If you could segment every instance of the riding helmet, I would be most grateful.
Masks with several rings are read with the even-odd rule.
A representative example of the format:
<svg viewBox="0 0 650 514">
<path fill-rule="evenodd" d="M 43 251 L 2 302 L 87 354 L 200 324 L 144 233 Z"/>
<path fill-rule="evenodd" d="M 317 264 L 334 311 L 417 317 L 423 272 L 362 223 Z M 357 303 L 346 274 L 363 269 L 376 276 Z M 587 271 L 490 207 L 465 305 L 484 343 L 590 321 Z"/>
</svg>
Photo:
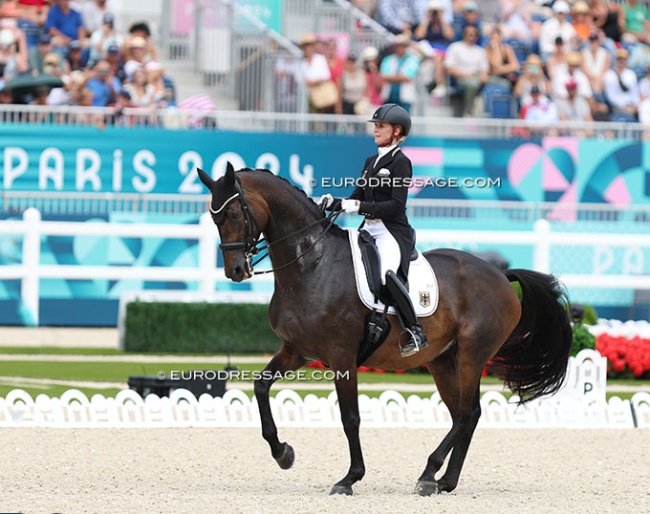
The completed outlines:
<svg viewBox="0 0 650 514">
<path fill-rule="evenodd" d="M 369 122 L 373 122 L 384 121 L 393 124 L 402 126 L 404 130 L 404 136 L 406 136 L 410 133 L 411 125 L 411 118 L 408 112 L 402 107 L 393 103 L 389 103 L 383 105 L 376 110 Z"/>
</svg>

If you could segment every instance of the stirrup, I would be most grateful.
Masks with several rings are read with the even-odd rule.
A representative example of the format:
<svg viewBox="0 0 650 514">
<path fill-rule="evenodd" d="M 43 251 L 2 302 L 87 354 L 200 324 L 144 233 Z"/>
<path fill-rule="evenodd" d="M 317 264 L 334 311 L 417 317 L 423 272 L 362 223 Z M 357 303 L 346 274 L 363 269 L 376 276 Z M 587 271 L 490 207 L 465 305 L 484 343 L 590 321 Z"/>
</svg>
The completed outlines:
<svg viewBox="0 0 650 514">
<path fill-rule="evenodd" d="M 398 340 L 398 344 L 400 348 L 400 355 L 404 358 L 409 357 L 417 353 L 422 349 L 429 347 L 426 337 L 422 337 L 409 328 L 405 328 L 400 334 Z M 403 345 L 399 342 L 403 334 L 408 334 L 408 338 L 407 342 Z"/>
</svg>

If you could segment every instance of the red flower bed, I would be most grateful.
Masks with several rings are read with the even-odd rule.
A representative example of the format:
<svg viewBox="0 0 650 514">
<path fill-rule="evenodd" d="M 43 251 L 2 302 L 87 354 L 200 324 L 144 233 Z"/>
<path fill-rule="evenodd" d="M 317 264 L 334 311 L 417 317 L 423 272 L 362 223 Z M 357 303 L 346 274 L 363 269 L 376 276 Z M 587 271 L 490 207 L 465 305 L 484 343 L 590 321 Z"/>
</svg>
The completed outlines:
<svg viewBox="0 0 650 514">
<path fill-rule="evenodd" d="M 608 378 L 619 378 L 627 376 L 631 374 L 634 378 L 650 378 L 650 339 L 644 339 L 638 336 L 632 338 L 628 338 L 620 336 L 612 336 L 608 334 L 600 334 L 596 340 L 596 348 L 600 354 L 607 358 L 608 362 Z"/>
</svg>

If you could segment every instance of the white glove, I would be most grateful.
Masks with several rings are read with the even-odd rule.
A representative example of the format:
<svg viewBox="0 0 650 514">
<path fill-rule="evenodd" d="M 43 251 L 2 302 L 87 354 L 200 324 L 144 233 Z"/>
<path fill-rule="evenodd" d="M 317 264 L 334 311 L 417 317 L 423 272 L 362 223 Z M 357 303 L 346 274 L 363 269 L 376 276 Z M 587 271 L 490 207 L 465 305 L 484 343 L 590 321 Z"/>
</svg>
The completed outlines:
<svg viewBox="0 0 650 514">
<path fill-rule="evenodd" d="M 334 199 L 332 195 L 328 193 L 329 194 L 322 195 L 318 203 L 318 206 L 322 209 L 326 209 L 330 207 L 334 202 Z"/>
<path fill-rule="evenodd" d="M 341 201 L 341 207 L 344 212 L 349 213 L 355 213 L 359 211 L 360 203 L 358 200 L 353 200 L 345 199 Z"/>
</svg>

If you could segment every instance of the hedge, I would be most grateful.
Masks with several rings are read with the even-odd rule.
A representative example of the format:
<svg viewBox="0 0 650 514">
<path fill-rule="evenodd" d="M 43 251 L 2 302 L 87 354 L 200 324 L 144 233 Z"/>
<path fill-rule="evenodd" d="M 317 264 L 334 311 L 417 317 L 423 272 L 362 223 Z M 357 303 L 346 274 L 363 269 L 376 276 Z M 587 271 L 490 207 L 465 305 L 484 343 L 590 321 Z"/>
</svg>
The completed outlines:
<svg viewBox="0 0 650 514">
<path fill-rule="evenodd" d="M 128 304 L 126 308 L 126 315 L 124 341 L 125 350 L 129 352 L 199 353 L 222 354 L 227 351 L 228 342 L 233 353 L 274 353 L 280 347 L 280 341 L 271 329 L 267 317 L 268 305 L 260 304 L 147 302 L 135 301 Z"/>
</svg>

